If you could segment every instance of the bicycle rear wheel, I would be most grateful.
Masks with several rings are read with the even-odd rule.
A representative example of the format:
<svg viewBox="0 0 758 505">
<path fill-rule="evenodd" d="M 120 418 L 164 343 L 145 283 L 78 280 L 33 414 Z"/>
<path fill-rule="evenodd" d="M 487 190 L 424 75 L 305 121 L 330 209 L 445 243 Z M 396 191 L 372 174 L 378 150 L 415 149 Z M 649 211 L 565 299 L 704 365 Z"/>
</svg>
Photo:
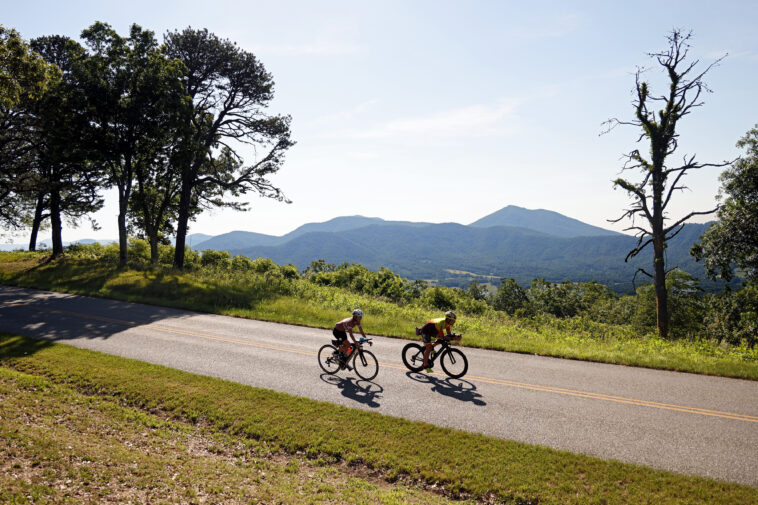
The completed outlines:
<svg viewBox="0 0 758 505">
<path fill-rule="evenodd" d="M 442 355 L 440 361 L 443 371 L 452 378 L 459 378 L 466 374 L 468 367 L 467 357 L 458 349 L 448 348 L 447 352 Z"/>
<path fill-rule="evenodd" d="M 324 372 L 330 375 L 337 373 L 340 369 L 339 357 L 339 353 L 337 348 L 331 345 L 323 345 L 318 352 L 318 359 L 319 365 Z"/>
<path fill-rule="evenodd" d="M 414 343 L 409 343 L 402 349 L 402 358 L 403 362 L 408 369 L 414 372 L 418 372 L 423 369 L 424 359 L 424 346 Z"/>
<path fill-rule="evenodd" d="M 354 351 L 355 355 L 353 359 L 353 366 L 356 373 L 359 377 L 365 380 L 370 381 L 376 377 L 378 373 L 378 360 L 372 352 L 364 350 Z"/>
</svg>

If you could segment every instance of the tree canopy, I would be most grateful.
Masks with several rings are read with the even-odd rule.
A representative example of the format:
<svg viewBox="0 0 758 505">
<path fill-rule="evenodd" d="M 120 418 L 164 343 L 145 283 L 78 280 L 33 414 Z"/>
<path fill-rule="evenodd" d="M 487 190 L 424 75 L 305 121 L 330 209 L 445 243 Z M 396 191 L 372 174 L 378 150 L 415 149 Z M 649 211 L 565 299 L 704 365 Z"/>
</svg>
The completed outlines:
<svg viewBox="0 0 758 505">
<path fill-rule="evenodd" d="M 718 211 L 718 220 L 703 236 L 700 243 L 693 247 L 693 255 L 698 259 L 704 259 L 707 273 L 713 278 L 719 277 L 728 281 L 734 277 L 733 266 L 737 266 L 748 280 L 758 283 L 758 124 L 736 143 L 738 147 L 745 149 L 745 154 L 721 175 L 722 186 L 718 197 L 724 200 Z"/>
</svg>

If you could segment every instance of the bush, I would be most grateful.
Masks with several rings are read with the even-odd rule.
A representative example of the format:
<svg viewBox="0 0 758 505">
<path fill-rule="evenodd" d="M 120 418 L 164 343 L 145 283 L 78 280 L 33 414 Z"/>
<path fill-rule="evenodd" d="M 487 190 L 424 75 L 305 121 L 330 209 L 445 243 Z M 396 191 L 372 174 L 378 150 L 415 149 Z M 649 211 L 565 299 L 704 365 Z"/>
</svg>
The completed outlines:
<svg viewBox="0 0 758 505">
<path fill-rule="evenodd" d="M 230 259 L 231 255 L 228 251 L 219 251 L 208 249 L 203 251 L 199 261 L 203 267 L 212 267 L 224 269 L 228 269 L 231 267 L 231 263 Z"/>
<path fill-rule="evenodd" d="M 424 306 L 436 308 L 445 311 L 457 309 L 459 295 L 456 291 L 457 288 L 441 287 L 431 287 L 423 291 L 418 302 Z"/>
<path fill-rule="evenodd" d="M 758 342 L 758 285 L 751 283 L 736 292 L 729 290 L 718 296 L 714 295 L 708 296 L 705 302 L 706 309 L 703 323 L 705 335 L 709 338 L 732 345 L 743 344 L 752 349 Z"/>
</svg>

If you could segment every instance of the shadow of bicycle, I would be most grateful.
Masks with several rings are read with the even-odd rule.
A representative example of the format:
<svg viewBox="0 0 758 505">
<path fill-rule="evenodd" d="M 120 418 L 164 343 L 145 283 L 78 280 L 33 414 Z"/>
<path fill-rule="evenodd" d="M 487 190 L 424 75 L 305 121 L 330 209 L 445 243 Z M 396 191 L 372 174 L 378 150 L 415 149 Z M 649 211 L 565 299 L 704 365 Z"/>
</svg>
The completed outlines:
<svg viewBox="0 0 758 505">
<path fill-rule="evenodd" d="M 477 406 L 485 406 L 486 402 L 482 400 L 482 395 L 476 391 L 476 386 L 472 383 L 463 379 L 454 379 L 448 378 L 442 379 L 432 375 L 416 372 L 406 372 L 406 376 L 415 381 L 421 383 L 428 383 L 432 386 L 431 390 L 442 395 L 464 402 L 469 402 Z"/>
<path fill-rule="evenodd" d="M 322 372 L 321 380 L 340 389 L 342 396 L 372 408 L 377 408 L 381 405 L 376 400 L 382 398 L 383 388 L 379 385 L 370 381 L 358 380 L 352 377 L 344 378 L 334 375 L 329 375 Z"/>
</svg>

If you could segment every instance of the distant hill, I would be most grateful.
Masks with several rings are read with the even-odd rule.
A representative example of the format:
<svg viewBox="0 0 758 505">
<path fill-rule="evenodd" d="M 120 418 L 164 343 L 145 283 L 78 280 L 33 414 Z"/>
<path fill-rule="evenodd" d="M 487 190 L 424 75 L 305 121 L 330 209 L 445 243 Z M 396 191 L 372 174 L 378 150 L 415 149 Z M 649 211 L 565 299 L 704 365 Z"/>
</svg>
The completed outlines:
<svg viewBox="0 0 758 505">
<path fill-rule="evenodd" d="M 319 232 L 336 233 L 352 230 L 373 225 L 382 226 L 399 224 L 410 226 L 423 226 L 429 224 L 400 221 L 386 221 L 379 218 L 374 218 L 359 216 L 346 216 L 319 223 L 309 223 L 301 226 L 283 236 L 276 236 L 243 231 L 235 231 L 216 236 L 197 244 L 193 249 L 200 250 L 211 249 L 228 251 L 259 246 L 274 246 L 283 244 L 293 239 L 309 233 Z"/>
<path fill-rule="evenodd" d="M 526 286 L 535 278 L 542 277 L 550 281 L 598 281 L 618 291 L 631 290 L 634 273 L 640 266 L 651 271 L 652 251 L 646 251 L 629 263 L 624 262 L 625 255 L 636 245 L 636 238 L 620 234 L 564 238 L 523 228 L 497 226 L 488 228 L 481 228 L 448 223 L 419 226 L 394 225 L 368 226 L 343 234 L 320 232 L 307 233 L 277 246 L 260 246 L 228 251 L 253 257 L 268 257 L 280 264 L 292 263 L 302 270 L 315 260 L 322 259 L 329 263 L 358 263 L 375 270 L 383 266 L 402 276 L 413 279 L 432 279 L 447 285 L 464 285 L 470 282 L 471 274 L 455 275 L 450 271 L 464 271 L 482 277 L 512 277 Z M 710 225 L 690 224 L 670 242 L 667 251 L 667 267 L 677 265 L 698 277 L 703 277 L 703 267 L 689 255 L 689 248 Z M 643 278 L 638 278 L 639 283 L 648 282 Z"/>
<path fill-rule="evenodd" d="M 282 236 L 276 236 L 244 231 L 235 231 L 208 238 L 203 241 L 196 240 L 192 248 L 196 250 L 212 249 L 229 251 L 262 246 L 277 246 L 309 233 L 319 232 L 336 233 L 354 230 L 369 226 L 393 226 L 400 225 L 412 227 L 422 227 L 431 224 L 423 222 L 395 221 L 386 221 L 380 218 L 359 216 L 338 217 L 325 222 L 305 224 Z M 544 210 L 531 210 L 513 206 L 509 206 L 478 220 L 468 226 L 480 228 L 498 226 L 519 227 L 560 237 L 618 235 L 622 234 L 590 225 L 555 212 Z"/>
<path fill-rule="evenodd" d="M 454 223 L 435 224 L 401 221 L 387 221 L 377 218 L 358 216 L 344 216 L 320 223 L 308 223 L 283 236 L 276 236 L 240 231 L 223 234 L 192 245 L 195 250 L 214 249 L 255 257 L 268 257 L 280 264 L 292 263 L 302 270 L 318 258 L 337 265 L 344 262 L 361 264 L 371 269 L 386 267 L 407 278 L 430 280 L 446 285 L 466 286 L 473 276 L 485 280 L 513 277 L 523 285 L 528 285 L 533 278 L 543 277 L 550 281 L 598 281 L 621 292 L 631 289 L 634 272 L 641 267 L 651 270 L 652 252 L 647 251 L 629 263 L 624 262 L 625 255 L 637 244 L 634 237 L 590 225 L 555 212 L 507 206 L 466 226 Z M 690 247 L 709 225 L 689 224 L 669 245 L 667 252 L 667 266 L 677 265 L 698 277 L 704 277 L 703 267 L 689 255 Z M 645 278 L 638 277 L 638 282 L 646 282 Z"/>
<path fill-rule="evenodd" d="M 586 224 L 553 211 L 540 209 L 532 210 L 510 205 L 469 224 L 473 227 L 482 227 L 505 226 L 526 228 L 561 237 L 600 236 L 618 236 L 623 234 Z"/>
<path fill-rule="evenodd" d="M 214 236 L 206 234 L 198 233 L 190 234 L 185 237 L 185 244 L 191 247 L 192 249 L 196 249 L 197 245 L 213 237 Z M 172 245 L 175 245 L 176 241 L 175 237 L 171 237 L 170 241 Z"/>
</svg>

